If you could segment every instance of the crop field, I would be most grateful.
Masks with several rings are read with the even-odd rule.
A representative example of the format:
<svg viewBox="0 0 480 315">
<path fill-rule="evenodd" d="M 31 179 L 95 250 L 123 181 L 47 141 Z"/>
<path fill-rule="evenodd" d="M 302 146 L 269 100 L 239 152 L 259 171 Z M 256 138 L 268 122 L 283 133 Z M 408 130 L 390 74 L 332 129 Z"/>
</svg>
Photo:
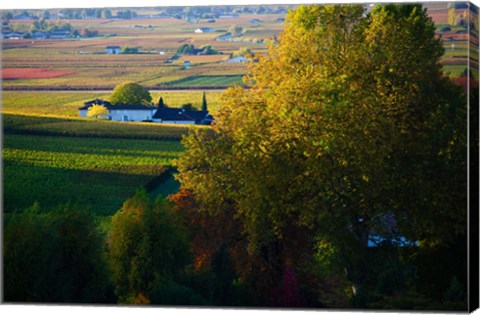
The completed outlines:
<svg viewBox="0 0 480 315">
<path fill-rule="evenodd" d="M 165 85 L 170 86 L 170 85 L 179 86 L 203 87 L 210 86 L 221 86 L 225 84 L 232 85 L 243 84 L 242 77 L 238 75 L 224 76 L 218 75 L 220 76 L 194 76 L 183 78 L 179 80 L 165 83 Z"/>
<path fill-rule="evenodd" d="M 54 136 L 26 135 L 10 134 L 6 133 L 4 137 L 3 159 L 4 165 L 4 209 L 6 213 L 31 206 L 35 202 L 46 208 L 69 202 L 78 203 L 93 210 L 100 215 L 111 215 L 119 208 L 125 199 L 156 176 L 161 175 L 183 149 L 180 143 L 175 141 L 162 141 L 122 139 L 78 138 Z"/>
<path fill-rule="evenodd" d="M 21 92 L 7 91 L 2 92 L 2 112 L 5 114 L 15 114 L 33 116 L 42 116 L 65 117 L 77 118 L 79 114 L 78 108 L 83 106 L 83 103 L 95 99 L 101 99 L 108 100 L 111 93 L 100 92 L 52 91 L 23 91 Z M 178 107 L 188 103 L 199 109 L 201 108 L 203 92 L 199 90 L 185 91 L 182 90 L 178 91 L 152 91 L 151 95 L 156 104 L 161 96 L 169 107 Z M 206 95 L 209 111 L 216 112 L 220 105 L 220 97 L 224 91 L 207 91 Z"/>
<path fill-rule="evenodd" d="M 48 39 L 29 39 L 5 40 L 3 44 L 2 67 L 10 80 L 3 81 L 3 90 L 40 88 L 45 89 L 52 87 L 65 89 L 82 88 L 90 89 L 94 88 L 111 89 L 116 85 L 125 81 L 132 81 L 148 86 L 153 86 L 169 82 L 170 87 L 181 78 L 196 75 L 217 75 L 224 76 L 245 74 L 247 67 L 223 62 L 230 54 L 246 46 L 255 52 L 264 52 L 267 46 L 264 41 L 273 38 L 282 30 L 284 24 L 276 21 L 281 15 L 242 15 L 238 18 L 224 19 L 217 19 L 215 24 L 200 20 L 195 23 L 171 18 L 119 20 L 96 19 L 74 20 L 69 21 L 75 29 L 87 28 L 97 30 L 101 37 L 56 40 Z M 222 53 L 221 55 L 198 56 L 185 56 L 173 63 L 166 63 L 183 43 L 197 46 L 210 45 Z M 141 53 L 128 55 L 105 55 L 105 46 L 118 45 L 122 47 L 137 47 Z M 218 41 L 217 37 L 226 33 L 231 26 L 237 24 L 244 28 L 244 34 L 233 41 Z M 214 27 L 215 33 L 194 33 L 195 28 Z M 49 69 L 51 76 L 34 76 L 41 69 Z M 254 18 L 261 19 L 264 23 L 260 25 L 250 25 L 249 20 Z M 29 25 L 32 21 L 16 21 L 12 20 L 12 24 Z M 192 66 L 190 69 L 183 69 L 184 60 L 189 60 Z M 228 80 L 218 85 L 229 86 Z"/>
<path fill-rule="evenodd" d="M 6 114 L 38 115 L 43 116 L 47 115 L 55 116 L 78 117 L 79 113 L 78 108 L 82 106 L 84 102 L 98 98 L 103 99 L 108 97 L 109 95 L 105 93 L 100 93 L 84 92 L 80 93 L 76 92 L 43 92 L 33 91 L 11 92 L 6 91 L 2 93 L 2 112 Z"/>
<path fill-rule="evenodd" d="M 196 126 L 174 125 L 147 123 L 135 123 L 131 122 L 127 123 L 113 121 L 73 118 L 45 117 L 3 114 L 3 129 L 5 133 L 59 136 L 102 138 L 138 139 L 149 140 L 166 140 L 179 141 L 182 137 L 182 135 L 187 134 L 190 128 L 208 128 L 203 126 Z"/>
<path fill-rule="evenodd" d="M 93 88 L 112 89 L 115 85 L 127 81 L 133 81 L 148 86 L 154 86 L 161 83 L 176 81 L 181 77 L 197 74 L 216 74 L 221 75 L 244 74 L 247 66 L 224 62 L 228 55 L 192 56 L 185 56 L 171 65 L 164 62 L 170 57 L 156 54 L 120 55 L 92 54 L 29 54 L 19 54 L 19 49 L 4 52 L 3 72 L 5 78 L 10 79 L 3 82 L 3 89 L 16 88 L 29 89 L 38 87 L 48 89 L 53 87 L 66 89 L 75 88 Z M 192 65 L 191 69 L 183 69 L 184 60 L 189 60 Z M 227 86 L 229 82 L 224 82 L 221 86 Z M 48 67 L 48 71 L 44 71 L 45 67 Z"/>
<path fill-rule="evenodd" d="M 201 109 L 203 93 L 204 92 L 200 90 L 196 90 L 186 91 L 181 90 L 179 91 L 157 91 L 151 92 L 151 94 L 156 103 L 160 99 L 158 98 L 162 97 L 166 105 L 170 107 L 180 107 L 184 104 L 191 103 L 196 109 Z M 221 106 L 221 97 L 225 91 L 219 90 L 210 90 L 205 92 L 206 97 L 207 101 L 208 110 L 214 115 Z"/>
<path fill-rule="evenodd" d="M 209 63 L 213 63 L 223 61 L 229 58 L 225 55 L 199 55 L 197 56 L 183 56 L 174 62 L 173 64 L 178 64 L 183 66 L 183 65 L 185 61 L 189 61 L 191 65 L 195 65 Z"/>
<path fill-rule="evenodd" d="M 9 68 L 7 69 L 2 69 L 2 76 L 1 76 L 3 80 L 19 79 L 46 78 L 51 78 L 60 77 L 73 74 L 75 72 L 69 72 L 53 71 L 49 69 L 45 68 Z"/>
<path fill-rule="evenodd" d="M 470 47 L 478 47 L 479 41 L 477 32 L 473 31 L 469 34 L 464 26 L 452 26 L 448 24 L 448 3 L 427 3 L 425 6 L 429 15 L 435 23 L 437 28 L 437 34 L 442 38 L 445 51 L 442 61 L 445 73 L 451 76 L 456 77 L 463 73 L 467 66 L 468 58 L 470 57 L 471 66 L 478 74 L 478 58 L 474 57 L 479 53 L 468 55 L 468 41 L 470 41 Z M 466 9 L 456 9 L 455 11 L 457 15 L 463 15 L 465 10 Z M 479 19 L 477 15 L 471 12 L 471 20 Z M 438 31 L 443 27 L 449 27 L 450 30 L 442 32 Z"/>
</svg>

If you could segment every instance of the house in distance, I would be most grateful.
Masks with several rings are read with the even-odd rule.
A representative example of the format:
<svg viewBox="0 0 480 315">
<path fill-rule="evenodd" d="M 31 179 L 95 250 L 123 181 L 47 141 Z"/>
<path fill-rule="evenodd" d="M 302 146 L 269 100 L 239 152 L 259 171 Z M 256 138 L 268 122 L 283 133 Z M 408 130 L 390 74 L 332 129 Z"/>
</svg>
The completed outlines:
<svg viewBox="0 0 480 315">
<path fill-rule="evenodd" d="M 98 99 L 87 102 L 85 102 L 83 107 L 79 108 L 80 117 L 88 118 L 88 110 L 94 105 L 99 105 L 103 106 L 108 110 L 108 114 L 102 117 L 103 119 L 127 122 L 149 122 L 175 124 L 195 124 L 208 125 L 213 122 L 213 118 L 208 111 L 203 111 L 191 110 L 180 108 L 169 108 L 167 107 L 159 108 L 155 106 L 141 105 L 114 105 L 107 101 Z"/>
<path fill-rule="evenodd" d="M 107 46 L 106 49 L 106 53 L 109 54 L 120 54 L 121 52 L 121 47 L 119 46 Z"/>
</svg>

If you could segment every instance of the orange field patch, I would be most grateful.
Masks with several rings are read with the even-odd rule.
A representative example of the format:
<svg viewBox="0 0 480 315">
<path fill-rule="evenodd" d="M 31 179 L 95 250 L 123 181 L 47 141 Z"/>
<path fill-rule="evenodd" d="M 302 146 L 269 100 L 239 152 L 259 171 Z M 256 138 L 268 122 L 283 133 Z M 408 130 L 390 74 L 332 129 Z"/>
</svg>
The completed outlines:
<svg viewBox="0 0 480 315">
<path fill-rule="evenodd" d="M 53 78 L 60 77 L 73 74 L 76 72 L 57 71 L 46 68 L 7 68 L 2 70 L 2 77 L 4 80 L 21 79 L 32 79 Z"/>
</svg>

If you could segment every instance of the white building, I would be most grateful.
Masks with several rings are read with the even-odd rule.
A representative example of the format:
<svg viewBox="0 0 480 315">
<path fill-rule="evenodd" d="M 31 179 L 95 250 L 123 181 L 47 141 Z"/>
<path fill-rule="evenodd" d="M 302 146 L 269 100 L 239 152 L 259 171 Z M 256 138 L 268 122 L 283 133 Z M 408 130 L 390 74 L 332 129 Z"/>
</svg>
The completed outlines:
<svg viewBox="0 0 480 315">
<path fill-rule="evenodd" d="M 131 122 L 152 121 L 154 115 L 158 108 L 152 106 L 140 105 L 113 105 L 107 101 L 97 100 L 84 103 L 85 106 L 79 108 L 80 113 L 80 117 L 88 117 L 88 110 L 91 106 L 96 105 L 100 105 L 105 107 L 108 111 L 108 115 L 103 116 L 104 119 L 119 121 Z"/>
<path fill-rule="evenodd" d="M 241 63 L 248 62 L 251 61 L 244 56 L 238 56 L 227 60 L 227 63 Z"/>
<path fill-rule="evenodd" d="M 196 33 L 211 33 L 215 32 L 215 29 L 213 28 L 203 27 L 205 28 L 198 28 L 193 31 Z"/>
<path fill-rule="evenodd" d="M 119 46 L 107 46 L 106 49 L 106 53 L 109 54 L 120 54 L 121 52 L 121 47 Z"/>
<path fill-rule="evenodd" d="M 132 122 L 152 121 L 157 123 L 180 124 L 197 124 L 208 125 L 212 123 L 213 118 L 208 111 L 187 110 L 180 108 L 160 108 L 152 106 L 140 105 L 112 105 L 110 102 L 97 99 L 84 103 L 83 107 L 79 108 L 80 117 L 88 117 L 88 110 L 91 106 L 96 105 L 104 106 L 108 110 L 108 114 L 102 117 L 103 119 L 119 121 Z"/>
</svg>

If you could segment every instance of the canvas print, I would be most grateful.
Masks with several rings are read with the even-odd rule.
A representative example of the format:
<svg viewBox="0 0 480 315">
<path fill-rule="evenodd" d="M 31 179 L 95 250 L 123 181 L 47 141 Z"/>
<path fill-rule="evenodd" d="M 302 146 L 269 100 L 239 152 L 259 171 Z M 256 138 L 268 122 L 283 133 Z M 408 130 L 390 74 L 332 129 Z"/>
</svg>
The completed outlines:
<svg viewBox="0 0 480 315">
<path fill-rule="evenodd" d="M 269 309 L 439 311 L 467 312 L 478 308 L 478 196 L 479 16 L 476 4 L 461 2 L 245 5 L 20 9 L 1 10 L 2 220 L 3 304 L 136 305 Z"/>
</svg>

